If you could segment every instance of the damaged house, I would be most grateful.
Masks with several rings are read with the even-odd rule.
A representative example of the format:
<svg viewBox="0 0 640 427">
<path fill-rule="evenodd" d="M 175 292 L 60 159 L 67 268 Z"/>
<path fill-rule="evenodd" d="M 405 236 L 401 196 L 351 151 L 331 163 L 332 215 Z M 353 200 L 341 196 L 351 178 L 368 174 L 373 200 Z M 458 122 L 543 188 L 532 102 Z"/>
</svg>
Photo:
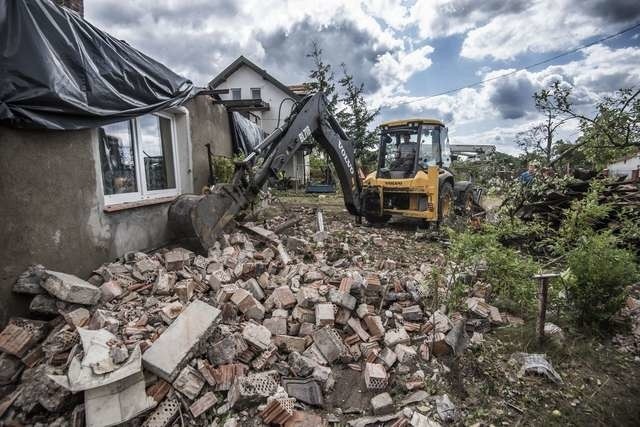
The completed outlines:
<svg viewBox="0 0 640 427">
<path fill-rule="evenodd" d="M 44 2 L 8 2 L 4 23 L 0 14 L 0 42 L 4 67 L 0 72 L 2 84 L 0 108 L 0 226 L 2 238 L 0 280 L 0 324 L 4 325 L 9 316 L 23 313 L 27 304 L 10 291 L 18 275 L 33 263 L 85 277 L 99 264 L 128 252 L 156 248 L 165 244 L 170 238 L 167 226 L 167 210 L 170 202 L 180 194 L 198 192 L 207 184 L 208 168 L 206 144 L 210 144 L 213 154 L 230 157 L 233 153 L 227 109 L 208 95 L 194 96 L 196 91 L 191 82 L 83 20 L 76 12 Z M 82 1 L 59 2 L 82 13 Z M 30 37 L 9 38 L 18 29 L 29 32 Z M 35 64 L 32 58 L 36 55 L 52 59 Z M 65 58 L 66 64 L 57 66 L 59 58 Z M 68 43 L 68 35 L 73 35 L 75 44 Z"/>
<path fill-rule="evenodd" d="M 225 90 L 229 92 L 220 95 L 221 103 L 230 111 L 241 115 L 261 127 L 265 133 L 269 134 L 284 122 L 289 115 L 296 102 L 306 93 L 301 85 L 287 86 L 244 56 L 240 56 L 210 81 L 209 88 L 213 90 Z M 297 185 L 305 185 L 309 179 L 309 157 L 304 153 L 308 150 L 301 150 L 292 157 L 284 170 L 285 176 L 291 179 Z"/>
</svg>

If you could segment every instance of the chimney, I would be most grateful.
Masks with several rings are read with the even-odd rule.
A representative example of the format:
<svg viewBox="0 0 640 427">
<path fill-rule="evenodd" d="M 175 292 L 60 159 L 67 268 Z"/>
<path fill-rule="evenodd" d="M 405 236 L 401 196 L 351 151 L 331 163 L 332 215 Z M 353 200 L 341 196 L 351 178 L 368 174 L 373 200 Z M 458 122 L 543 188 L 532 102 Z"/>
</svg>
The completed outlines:
<svg viewBox="0 0 640 427">
<path fill-rule="evenodd" d="M 54 0 L 56 4 L 67 8 L 72 10 L 76 12 L 83 18 L 84 14 L 83 0 Z"/>
</svg>

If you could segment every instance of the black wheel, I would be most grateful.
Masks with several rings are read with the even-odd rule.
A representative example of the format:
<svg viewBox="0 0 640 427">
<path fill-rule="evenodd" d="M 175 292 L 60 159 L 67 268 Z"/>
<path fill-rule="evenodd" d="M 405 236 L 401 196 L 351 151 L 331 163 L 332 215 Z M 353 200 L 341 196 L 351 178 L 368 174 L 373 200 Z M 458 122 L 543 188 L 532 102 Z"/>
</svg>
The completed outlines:
<svg viewBox="0 0 640 427">
<path fill-rule="evenodd" d="M 377 216 L 379 215 L 365 215 L 365 218 L 368 223 L 372 225 L 382 225 L 386 223 L 390 220 L 391 216 L 389 215 Z"/>
<path fill-rule="evenodd" d="M 441 186 L 439 191 L 438 210 L 438 220 L 439 224 L 443 224 L 447 225 L 452 223 L 454 219 L 455 215 L 454 208 L 454 194 L 452 186 L 448 181 Z"/>
</svg>

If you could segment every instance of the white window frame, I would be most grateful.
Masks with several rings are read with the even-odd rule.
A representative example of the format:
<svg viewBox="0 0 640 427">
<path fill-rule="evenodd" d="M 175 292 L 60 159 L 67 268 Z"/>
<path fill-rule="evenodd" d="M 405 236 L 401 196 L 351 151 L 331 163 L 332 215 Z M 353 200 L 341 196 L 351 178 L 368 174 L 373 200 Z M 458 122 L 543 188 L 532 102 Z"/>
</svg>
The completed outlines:
<svg viewBox="0 0 640 427">
<path fill-rule="evenodd" d="M 250 88 L 250 93 L 252 101 L 253 100 L 262 100 L 262 91 L 260 87 L 252 87 L 254 88 Z M 254 97 L 254 91 L 257 91 L 259 95 L 256 99 L 256 97 Z"/>
<path fill-rule="evenodd" d="M 139 145 L 140 126 L 137 118 L 130 119 L 128 122 L 133 124 L 129 126 L 133 131 L 132 140 L 134 147 L 134 156 L 136 164 L 136 183 L 138 191 L 134 192 L 109 195 L 103 193 L 104 197 L 105 206 L 142 201 L 178 196 L 180 187 L 180 175 L 177 145 L 177 134 L 175 116 L 172 114 L 164 112 L 151 114 L 160 117 L 165 118 L 170 120 L 173 158 L 173 168 L 174 172 L 175 188 L 158 190 L 147 190 L 146 174 L 144 168 L 144 158 Z M 101 167 L 99 172 L 102 173 Z M 99 177 L 102 181 L 102 176 Z"/>
<path fill-rule="evenodd" d="M 231 88 L 230 90 L 231 100 L 238 100 L 242 100 L 242 88 Z M 238 98 L 236 99 L 234 96 L 234 92 L 237 91 L 238 93 Z"/>
</svg>

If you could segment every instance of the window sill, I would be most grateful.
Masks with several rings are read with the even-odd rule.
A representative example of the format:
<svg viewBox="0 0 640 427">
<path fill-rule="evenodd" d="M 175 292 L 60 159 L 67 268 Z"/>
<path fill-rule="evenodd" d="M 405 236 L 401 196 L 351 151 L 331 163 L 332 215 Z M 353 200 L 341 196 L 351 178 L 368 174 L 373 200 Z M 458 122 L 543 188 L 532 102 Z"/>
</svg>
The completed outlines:
<svg viewBox="0 0 640 427">
<path fill-rule="evenodd" d="M 104 206 L 103 211 L 109 213 L 117 212 L 125 210 L 167 203 L 174 201 L 178 196 L 169 196 L 165 197 L 136 201 L 112 204 Z"/>
</svg>

